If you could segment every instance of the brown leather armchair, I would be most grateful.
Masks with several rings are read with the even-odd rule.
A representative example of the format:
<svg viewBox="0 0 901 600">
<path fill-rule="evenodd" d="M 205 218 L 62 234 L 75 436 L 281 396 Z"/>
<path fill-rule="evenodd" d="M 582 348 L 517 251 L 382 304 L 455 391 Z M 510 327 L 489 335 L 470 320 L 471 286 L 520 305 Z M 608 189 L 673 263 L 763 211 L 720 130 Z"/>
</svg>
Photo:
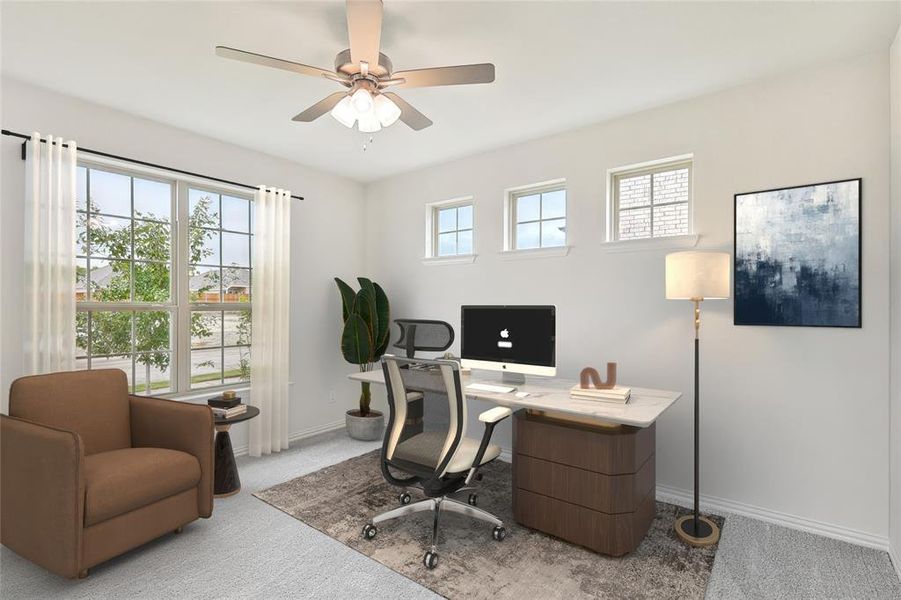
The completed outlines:
<svg viewBox="0 0 901 600">
<path fill-rule="evenodd" d="M 53 572 L 68 577 L 85 577 L 89 568 L 202 517 L 210 517 L 213 506 L 213 416 L 207 406 L 129 395 L 125 374 L 119 369 L 68 372 L 25 377 L 12 382 L 8 415 L 0 418 L 0 543 Z"/>
</svg>

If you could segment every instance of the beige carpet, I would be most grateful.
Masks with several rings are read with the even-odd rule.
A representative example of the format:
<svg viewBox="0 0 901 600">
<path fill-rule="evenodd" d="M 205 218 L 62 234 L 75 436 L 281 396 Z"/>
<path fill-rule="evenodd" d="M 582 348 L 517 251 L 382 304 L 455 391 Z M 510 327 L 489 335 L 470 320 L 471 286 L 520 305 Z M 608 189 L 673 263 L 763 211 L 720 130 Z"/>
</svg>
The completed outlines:
<svg viewBox="0 0 901 600">
<path fill-rule="evenodd" d="M 448 598 L 569 598 L 573 597 L 654 599 L 669 598 L 703 598 L 717 548 L 691 549 L 677 540 L 672 530 L 673 520 L 685 510 L 662 502 L 657 504 L 658 514 L 645 540 L 634 553 L 620 559 L 605 557 L 517 525 L 512 518 L 509 499 L 510 464 L 496 461 L 483 470 L 484 479 L 479 485 L 479 505 L 504 519 L 509 535 L 502 543 L 491 539 L 491 526 L 455 514 L 443 513 L 439 545 L 440 563 L 433 572 L 424 568 L 421 561 L 430 539 L 432 514 L 422 513 L 381 524 L 375 540 L 363 540 L 359 532 L 371 516 L 397 506 L 397 491 L 382 480 L 378 464 L 378 450 L 255 493 L 262 500 L 399 573 Z"/>
</svg>

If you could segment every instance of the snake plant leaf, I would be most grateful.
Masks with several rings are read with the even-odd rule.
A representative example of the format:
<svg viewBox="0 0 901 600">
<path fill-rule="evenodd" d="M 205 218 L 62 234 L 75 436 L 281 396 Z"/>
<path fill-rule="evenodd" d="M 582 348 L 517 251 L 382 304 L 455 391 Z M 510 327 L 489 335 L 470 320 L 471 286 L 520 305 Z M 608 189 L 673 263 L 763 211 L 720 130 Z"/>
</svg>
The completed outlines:
<svg viewBox="0 0 901 600">
<path fill-rule="evenodd" d="M 366 364 L 370 362 L 372 346 L 369 335 L 369 331 L 366 323 L 360 315 L 355 313 L 351 312 L 344 326 L 341 339 L 341 348 L 344 358 L 348 363 L 359 365 Z"/>
<path fill-rule="evenodd" d="M 342 320 L 346 322 L 354 304 L 356 293 L 350 286 L 337 277 L 334 278 L 342 298 L 342 313 L 343 315 Z"/>
<path fill-rule="evenodd" d="M 375 291 L 376 309 L 378 316 L 378 329 L 376 337 L 374 359 L 379 359 L 387 350 L 390 338 L 390 310 L 388 298 L 382 287 L 376 283 L 372 283 Z"/>
</svg>

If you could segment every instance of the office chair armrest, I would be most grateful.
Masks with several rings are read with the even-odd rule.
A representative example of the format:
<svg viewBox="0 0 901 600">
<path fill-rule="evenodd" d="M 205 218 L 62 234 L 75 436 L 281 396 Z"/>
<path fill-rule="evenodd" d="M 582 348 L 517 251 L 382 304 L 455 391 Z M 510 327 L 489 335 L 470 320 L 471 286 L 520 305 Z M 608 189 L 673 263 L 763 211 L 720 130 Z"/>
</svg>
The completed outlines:
<svg viewBox="0 0 901 600">
<path fill-rule="evenodd" d="M 480 413 L 479 420 L 485 423 L 485 428 L 480 445 L 466 478 L 465 483 L 469 483 L 479 467 L 489 444 L 495 427 L 498 423 L 512 414 L 512 410 L 505 407 L 496 407 Z"/>
<path fill-rule="evenodd" d="M 512 415 L 512 410 L 506 407 L 498 406 L 483 412 L 479 416 L 479 421 L 486 423 L 496 423 Z"/>
</svg>

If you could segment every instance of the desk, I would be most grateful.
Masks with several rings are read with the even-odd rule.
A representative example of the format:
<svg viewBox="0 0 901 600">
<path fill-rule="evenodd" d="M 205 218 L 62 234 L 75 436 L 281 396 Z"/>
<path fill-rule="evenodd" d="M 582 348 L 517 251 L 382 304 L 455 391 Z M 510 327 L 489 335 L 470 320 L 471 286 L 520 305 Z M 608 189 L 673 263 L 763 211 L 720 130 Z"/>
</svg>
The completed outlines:
<svg viewBox="0 0 901 600">
<path fill-rule="evenodd" d="M 467 398 L 474 398 L 517 409 L 567 415 L 589 423 L 627 425 L 643 428 L 651 426 L 659 416 L 682 396 L 680 392 L 633 387 L 630 402 L 624 405 L 619 405 L 573 398 L 569 394 L 570 388 L 578 382 L 554 378 L 541 378 L 535 377 L 524 385 L 517 385 L 517 392 L 526 392 L 530 395 L 522 399 L 512 394 L 500 394 L 488 392 L 465 390 L 466 386 L 472 383 L 487 383 L 497 385 L 506 385 L 499 374 L 493 377 L 480 372 L 477 376 L 463 375 L 461 381 Z M 366 372 L 358 372 L 348 375 L 350 379 L 384 386 L 383 372 L 380 368 Z M 432 391 L 444 391 L 444 387 L 435 387 Z"/>
<path fill-rule="evenodd" d="M 536 377 L 516 390 L 530 394 L 525 397 L 464 389 L 467 398 L 474 398 L 514 409 L 512 462 L 513 482 L 512 499 L 514 516 L 518 523 L 604 554 L 621 556 L 635 549 L 647 533 L 655 514 L 655 421 L 682 396 L 679 392 L 632 387 L 630 403 L 620 405 L 570 398 L 569 391 L 576 381 Z M 461 377 L 464 388 L 471 383 L 501 384 L 501 375 L 479 373 Z M 384 385 L 383 372 L 378 370 L 349 375 L 350 379 Z M 443 384 L 427 376 L 422 378 L 421 391 L 445 392 Z"/>
</svg>

